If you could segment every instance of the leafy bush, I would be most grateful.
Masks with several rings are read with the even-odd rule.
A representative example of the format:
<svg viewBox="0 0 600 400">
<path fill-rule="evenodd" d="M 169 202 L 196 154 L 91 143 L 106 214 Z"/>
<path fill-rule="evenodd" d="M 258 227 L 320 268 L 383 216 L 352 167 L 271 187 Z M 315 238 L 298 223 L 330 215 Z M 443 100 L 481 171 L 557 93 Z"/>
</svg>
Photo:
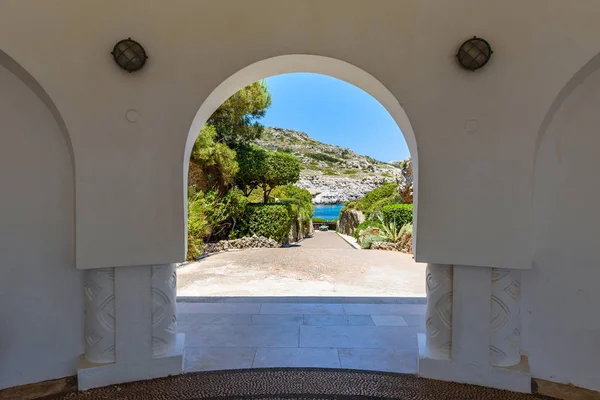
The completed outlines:
<svg viewBox="0 0 600 400">
<path fill-rule="evenodd" d="M 204 243 L 203 239 L 210 231 L 209 225 L 204 214 L 204 203 L 203 192 L 188 197 L 188 248 L 186 258 L 188 260 L 197 259 L 201 254 L 204 247 Z"/>
<path fill-rule="evenodd" d="M 248 201 L 239 189 L 232 189 L 223 196 L 214 191 L 204 192 L 193 186 L 188 187 L 188 250 L 187 259 L 195 259 L 199 257 L 206 241 L 226 238 L 230 232 L 235 226 L 238 219 L 243 213 Z"/>
<path fill-rule="evenodd" d="M 288 235 L 292 224 L 292 212 L 289 205 L 273 203 L 267 204 L 248 204 L 235 229 L 232 231 L 231 238 L 237 238 L 254 235 L 268 237 L 280 242 Z"/>
<path fill-rule="evenodd" d="M 387 223 L 394 221 L 393 222 L 399 227 L 401 227 L 409 223 L 412 223 L 413 217 L 413 204 L 392 204 L 382 207 L 383 220 Z"/>
<path fill-rule="evenodd" d="M 361 244 L 361 248 L 364 249 L 370 249 L 372 244 L 375 242 L 381 242 L 385 239 L 378 235 L 367 235 L 363 240 Z"/>
<path fill-rule="evenodd" d="M 294 205 L 298 207 L 297 211 L 292 208 L 293 218 L 299 218 L 299 222 L 304 226 L 308 226 L 314 212 L 314 207 L 312 203 L 312 195 L 308 190 L 297 187 L 293 185 L 288 185 L 275 188 L 272 193 L 273 196 L 280 199 L 281 203 Z"/>
<path fill-rule="evenodd" d="M 353 169 L 348 169 L 344 171 L 344 174 L 347 175 L 354 175 L 358 173 L 358 171 Z"/>
<path fill-rule="evenodd" d="M 334 176 L 338 175 L 337 171 L 333 169 L 328 168 L 324 170 L 323 173 L 326 176 Z"/>
<path fill-rule="evenodd" d="M 337 163 L 341 161 L 339 159 L 323 153 L 306 153 L 306 157 L 307 156 L 314 159 L 318 161 L 330 162 L 331 163 Z"/>
<path fill-rule="evenodd" d="M 397 184 L 394 182 L 389 182 L 369 192 L 362 198 L 356 202 L 353 206 L 353 208 L 363 212 L 368 218 L 370 212 L 374 209 L 374 205 L 379 202 L 384 201 L 391 202 L 396 200 L 398 196 L 397 188 Z M 349 209 L 352 207 L 348 207 Z"/>
<path fill-rule="evenodd" d="M 223 143 L 216 142 L 216 131 L 214 127 L 208 124 L 205 124 L 194 144 L 191 155 L 188 173 L 188 185 L 194 185 L 203 190 L 215 190 L 222 194 L 226 192 L 231 185 L 238 170 L 238 163 L 236 159 L 236 152 Z"/>
<path fill-rule="evenodd" d="M 311 193 L 307 190 L 293 185 L 286 185 L 275 188 L 272 193 L 274 197 L 281 198 L 294 198 L 302 201 L 312 206 L 312 197 Z"/>
<path fill-rule="evenodd" d="M 347 203 L 346 202 L 342 209 L 343 210 L 347 210 L 356 209 L 357 203 L 357 201 L 351 201 Z"/>
<path fill-rule="evenodd" d="M 408 223 L 403 226 L 402 227 L 400 231 L 400 235 L 411 234 L 412 236 L 413 230 L 413 225 L 412 223 Z"/>
<path fill-rule="evenodd" d="M 383 217 L 379 216 L 379 219 L 382 227 L 381 228 L 380 234 L 386 242 L 391 242 L 395 243 L 399 241 L 401 237 L 401 230 L 402 226 L 397 224 L 394 220 L 384 221 Z"/>
<path fill-rule="evenodd" d="M 358 225 L 355 230 L 354 235 L 355 238 L 357 238 L 361 235 L 359 234 L 370 228 L 377 228 L 381 230 L 382 227 L 380 222 L 377 220 L 366 220 Z"/>
</svg>

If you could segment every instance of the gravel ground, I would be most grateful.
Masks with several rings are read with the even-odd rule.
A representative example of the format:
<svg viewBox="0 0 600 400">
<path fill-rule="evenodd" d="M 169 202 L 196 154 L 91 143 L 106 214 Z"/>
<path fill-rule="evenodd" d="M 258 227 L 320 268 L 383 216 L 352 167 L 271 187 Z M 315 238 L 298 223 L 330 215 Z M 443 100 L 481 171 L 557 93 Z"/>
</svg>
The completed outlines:
<svg viewBox="0 0 600 400">
<path fill-rule="evenodd" d="M 191 263 L 178 268 L 178 296 L 336 296 L 353 297 L 365 296 L 382 297 L 425 297 L 425 264 L 415 263 L 411 255 L 396 252 L 354 249 L 334 232 L 315 232 L 314 237 L 306 239 L 291 248 L 258 249 L 224 252 L 210 256 L 198 262 Z"/>
</svg>

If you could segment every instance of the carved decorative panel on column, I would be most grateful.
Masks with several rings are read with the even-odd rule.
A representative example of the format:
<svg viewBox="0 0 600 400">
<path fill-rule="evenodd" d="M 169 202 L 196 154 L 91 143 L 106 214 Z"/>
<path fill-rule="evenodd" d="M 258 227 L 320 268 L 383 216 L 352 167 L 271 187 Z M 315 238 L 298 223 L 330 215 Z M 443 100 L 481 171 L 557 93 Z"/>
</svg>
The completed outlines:
<svg viewBox="0 0 600 400">
<path fill-rule="evenodd" d="M 85 357 L 89 362 L 98 363 L 110 363 L 115 362 L 115 303 L 114 268 L 103 268 L 99 269 L 93 269 L 84 271 L 84 275 L 85 337 Z"/>
<path fill-rule="evenodd" d="M 152 266 L 152 286 L 151 290 L 152 298 L 152 348 L 154 357 L 159 357 L 165 355 L 168 349 L 176 340 L 177 329 L 176 328 L 176 277 L 175 264 L 160 265 Z"/>
<path fill-rule="evenodd" d="M 451 265 L 433 264 L 428 264 L 426 270 L 426 293 L 427 297 L 426 320 L 426 345 L 429 352 L 433 357 L 440 358 L 449 358 L 450 354 L 452 338 L 452 295 L 453 269 Z"/>
<path fill-rule="evenodd" d="M 520 364 L 520 271 L 493 268 L 492 273 L 491 304 L 490 339 L 490 365 L 504 367 Z"/>
</svg>

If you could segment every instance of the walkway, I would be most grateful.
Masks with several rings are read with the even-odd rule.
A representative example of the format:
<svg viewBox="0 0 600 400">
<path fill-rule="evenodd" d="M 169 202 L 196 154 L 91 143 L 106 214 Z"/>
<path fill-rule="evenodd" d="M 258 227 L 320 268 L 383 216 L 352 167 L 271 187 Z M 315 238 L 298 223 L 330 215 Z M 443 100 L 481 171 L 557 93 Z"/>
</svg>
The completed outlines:
<svg viewBox="0 0 600 400">
<path fill-rule="evenodd" d="M 253 249 L 220 253 L 178 268 L 178 295 L 186 297 L 237 296 L 381 297 L 425 297 L 425 265 L 414 262 L 411 255 L 395 252 L 354 249 L 334 232 L 315 232 L 314 238 L 306 239 L 291 248 L 263 249 Z"/>
<path fill-rule="evenodd" d="M 178 331 L 186 333 L 185 372 L 212 370 L 269 367 L 317 367 L 362 369 L 408 373 L 417 373 L 417 345 L 416 334 L 424 331 L 425 304 L 388 304 L 294 303 L 180 303 L 178 305 Z"/>
<path fill-rule="evenodd" d="M 220 253 L 178 269 L 178 331 L 186 333 L 185 370 L 190 371 L 268 367 L 329 367 L 417 373 L 417 332 L 424 332 L 425 266 L 414 262 L 410 255 L 394 252 L 354 249 L 334 232 L 315 232 L 314 236 L 290 248 L 256 249 Z"/>
</svg>

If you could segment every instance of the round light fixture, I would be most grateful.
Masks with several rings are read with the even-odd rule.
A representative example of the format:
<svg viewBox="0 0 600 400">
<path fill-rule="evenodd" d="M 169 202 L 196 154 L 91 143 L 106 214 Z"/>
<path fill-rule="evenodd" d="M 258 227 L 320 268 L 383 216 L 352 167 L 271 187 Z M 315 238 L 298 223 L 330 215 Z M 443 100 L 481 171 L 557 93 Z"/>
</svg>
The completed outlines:
<svg viewBox="0 0 600 400">
<path fill-rule="evenodd" d="M 111 53 L 116 64 L 123 69 L 131 73 L 132 72 L 141 69 L 144 65 L 148 57 L 143 47 L 137 41 L 127 38 L 116 43 Z"/>
<path fill-rule="evenodd" d="M 485 39 L 474 37 L 462 43 L 456 55 L 458 62 L 463 68 L 474 71 L 486 65 L 489 61 L 493 52 L 489 43 Z"/>
</svg>

